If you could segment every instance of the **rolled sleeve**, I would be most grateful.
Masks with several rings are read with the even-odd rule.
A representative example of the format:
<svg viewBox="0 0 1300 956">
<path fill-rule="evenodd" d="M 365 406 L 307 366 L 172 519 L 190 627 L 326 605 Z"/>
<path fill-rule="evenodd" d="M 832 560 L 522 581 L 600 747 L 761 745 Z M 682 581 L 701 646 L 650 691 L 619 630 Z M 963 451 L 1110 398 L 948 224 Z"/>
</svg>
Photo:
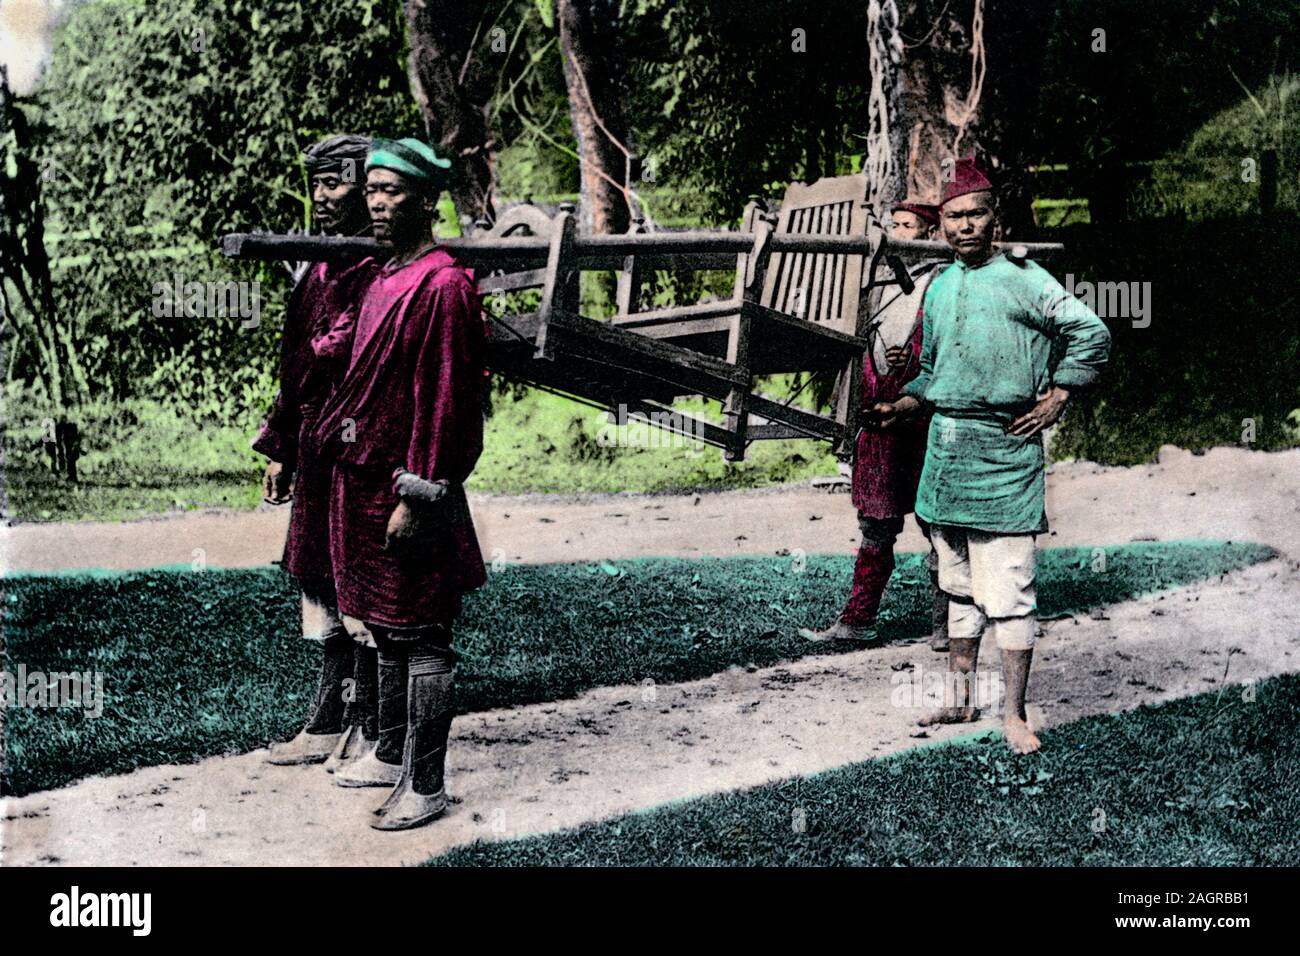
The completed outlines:
<svg viewBox="0 0 1300 956">
<path fill-rule="evenodd" d="M 1053 384 L 1068 388 L 1084 387 L 1092 384 L 1098 379 L 1108 360 L 1111 341 L 1110 332 L 1095 312 L 1053 280 L 1055 287 L 1052 291 L 1047 316 L 1053 327 L 1053 335 L 1064 342 L 1064 350 L 1051 376 Z"/>
</svg>

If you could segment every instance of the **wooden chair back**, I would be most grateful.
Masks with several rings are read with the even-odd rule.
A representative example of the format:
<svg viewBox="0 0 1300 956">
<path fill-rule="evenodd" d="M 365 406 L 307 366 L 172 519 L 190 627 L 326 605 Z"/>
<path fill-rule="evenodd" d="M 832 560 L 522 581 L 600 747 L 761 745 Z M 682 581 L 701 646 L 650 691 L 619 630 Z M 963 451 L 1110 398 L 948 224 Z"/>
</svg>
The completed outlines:
<svg viewBox="0 0 1300 956">
<path fill-rule="evenodd" d="M 855 334 L 865 265 L 863 256 L 798 253 L 784 254 L 774 253 L 768 268 L 760 301 L 762 305 L 847 334 Z M 825 178 L 811 184 L 793 183 L 787 188 L 779 212 L 775 233 L 831 236 L 866 235 L 868 222 L 866 201 L 867 187 L 865 174 Z"/>
</svg>

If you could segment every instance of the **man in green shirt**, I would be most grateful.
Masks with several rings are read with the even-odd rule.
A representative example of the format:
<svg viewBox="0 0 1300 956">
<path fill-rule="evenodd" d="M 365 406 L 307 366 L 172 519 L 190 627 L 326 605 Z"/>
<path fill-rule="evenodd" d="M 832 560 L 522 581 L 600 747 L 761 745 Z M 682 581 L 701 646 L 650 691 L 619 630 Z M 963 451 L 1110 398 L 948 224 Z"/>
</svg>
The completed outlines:
<svg viewBox="0 0 1300 956">
<path fill-rule="evenodd" d="M 1012 260 L 993 246 L 998 212 L 992 184 L 971 158 L 958 160 L 940 204 L 941 231 L 957 259 L 933 280 L 924 299 L 922 370 L 895 402 L 875 405 L 883 428 L 891 428 L 928 406 L 933 410 L 916 507 L 917 516 L 932 524 L 940 587 L 949 597 L 949 682 L 943 708 L 922 720 L 923 724 L 972 721 L 978 717 L 975 676 L 980 638 L 988 631 L 1000 650 L 1005 695 L 1004 730 L 1012 751 L 1029 754 L 1041 745 L 1025 717 L 1024 700 L 1037 630 L 1034 556 L 1035 536 L 1045 531 L 1043 431 L 1059 420 L 1072 391 L 1094 382 L 1109 355 L 1110 334 L 1100 319 L 1033 261 Z"/>
</svg>

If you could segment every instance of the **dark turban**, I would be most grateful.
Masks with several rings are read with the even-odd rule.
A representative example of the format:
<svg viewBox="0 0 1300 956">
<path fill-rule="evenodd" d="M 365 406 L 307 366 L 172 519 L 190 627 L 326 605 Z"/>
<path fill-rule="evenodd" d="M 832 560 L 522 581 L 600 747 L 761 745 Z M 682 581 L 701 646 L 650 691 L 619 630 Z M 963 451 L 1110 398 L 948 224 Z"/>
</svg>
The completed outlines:
<svg viewBox="0 0 1300 956">
<path fill-rule="evenodd" d="M 369 137 L 347 134 L 339 134 L 322 139 L 304 151 L 304 162 L 309 176 L 327 172 L 344 170 L 346 162 L 351 161 L 351 169 L 358 173 L 362 171 L 371 143 Z"/>
</svg>

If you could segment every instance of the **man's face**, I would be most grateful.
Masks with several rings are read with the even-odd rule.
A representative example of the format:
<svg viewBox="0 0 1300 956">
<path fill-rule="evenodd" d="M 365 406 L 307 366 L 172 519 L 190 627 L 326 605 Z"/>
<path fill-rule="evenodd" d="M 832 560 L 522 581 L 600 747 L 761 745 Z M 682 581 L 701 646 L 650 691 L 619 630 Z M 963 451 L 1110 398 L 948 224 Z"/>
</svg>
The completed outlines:
<svg viewBox="0 0 1300 956">
<path fill-rule="evenodd" d="M 364 230 L 368 223 L 362 187 L 352 176 L 352 181 L 347 181 L 340 169 L 316 174 L 311 177 L 311 186 L 314 218 L 321 231 L 328 235 L 354 235 Z"/>
<path fill-rule="evenodd" d="M 374 239 L 400 246 L 414 243 L 430 234 L 434 200 L 427 191 L 419 188 L 411 180 L 397 172 L 382 168 L 375 168 L 368 171 L 365 192 Z"/>
<path fill-rule="evenodd" d="M 995 220 L 991 195 L 987 192 L 976 192 L 954 198 L 944 205 L 940 212 L 943 237 L 954 249 L 958 257 L 964 261 L 980 261 L 990 254 L 993 240 Z"/>
<path fill-rule="evenodd" d="M 927 240 L 931 238 L 933 227 L 925 220 L 916 214 L 906 210 L 897 210 L 892 213 L 893 225 L 892 233 L 893 238 L 908 240 Z"/>
</svg>

